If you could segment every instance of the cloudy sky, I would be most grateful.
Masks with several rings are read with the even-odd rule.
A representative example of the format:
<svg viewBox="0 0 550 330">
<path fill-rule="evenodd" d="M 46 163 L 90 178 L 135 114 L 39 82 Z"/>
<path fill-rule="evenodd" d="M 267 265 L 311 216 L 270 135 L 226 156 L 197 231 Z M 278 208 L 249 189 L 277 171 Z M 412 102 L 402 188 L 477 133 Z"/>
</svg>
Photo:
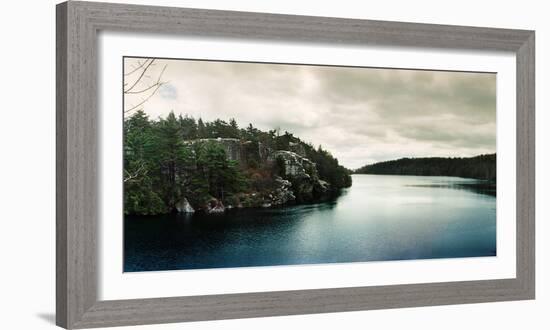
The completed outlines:
<svg viewBox="0 0 550 330">
<path fill-rule="evenodd" d="M 167 82 L 141 107 L 151 118 L 164 117 L 171 111 L 210 121 L 218 118 L 225 120 L 234 117 L 241 128 L 250 124 L 264 130 L 280 128 L 281 132 L 288 131 L 316 146 L 321 145 L 339 159 L 340 163 L 352 169 L 375 162 L 406 157 L 447 156 L 472 156 L 496 151 L 496 74 L 342 67 L 219 62 L 157 59 L 148 72 L 143 83 L 154 82 L 163 68 L 166 67 L 161 79 Z M 125 95 L 125 109 L 139 103 L 143 95 Z M 131 72 L 139 59 L 125 58 L 125 73 Z"/>
</svg>

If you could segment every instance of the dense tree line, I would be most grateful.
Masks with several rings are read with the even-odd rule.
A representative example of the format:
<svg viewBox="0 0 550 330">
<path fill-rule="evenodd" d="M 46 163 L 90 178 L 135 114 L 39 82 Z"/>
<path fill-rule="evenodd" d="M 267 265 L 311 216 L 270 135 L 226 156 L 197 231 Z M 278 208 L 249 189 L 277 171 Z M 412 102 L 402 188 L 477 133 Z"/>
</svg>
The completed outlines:
<svg viewBox="0 0 550 330">
<path fill-rule="evenodd" d="M 184 197 L 194 206 L 204 205 L 213 199 L 229 202 L 239 194 L 257 192 L 271 188 L 275 183 L 275 177 L 280 171 L 275 164 L 265 162 L 258 150 L 286 150 L 299 152 L 316 164 L 320 178 L 330 183 L 332 190 L 351 186 L 350 172 L 338 163 L 337 159 L 321 147 L 316 148 L 287 132 L 281 135 L 278 130 L 262 131 L 250 125 L 241 129 L 233 118 L 227 121 L 219 119 L 209 122 L 187 116 L 177 116 L 171 113 L 164 118 L 151 119 L 142 111 L 138 111 L 124 119 L 124 210 L 126 214 L 161 214 L 173 211 Z M 215 141 L 219 138 L 239 139 L 246 151 L 244 158 L 239 162 L 229 159 L 223 146 Z"/>
<path fill-rule="evenodd" d="M 140 214 L 157 214 L 170 212 L 183 197 L 187 198 L 193 203 L 199 204 L 207 202 L 210 197 L 225 197 L 244 189 L 248 183 L 239 170 L 236 162 L 227 159 L 224 148 L 213 142 L 208 142 L 186 145 L 184 139 L 185 134 L 190 134 L 185 129 L 189 127 L 187 118 L 177 117 L 171 112 L 165 119 L 161 118 L 155 121 L 149 119 L 143 111 L 139 111 L 124 121 L 124 165 L 125 213 Z"/>
<path fill-rule="evenodd" d="M 444 158 L 440 157 L 420 158 L 404 158 L 396 160 L 386 161 L 364 166 L 356 170 L 355 173 L 360 174 L 382 174 L 405 175 L 434 176 L 453 176 L 467 178 L 472 178 L 492 181 L 496 181 L 496 154 L 488 154 L 467 158 Z"/>
</svg>

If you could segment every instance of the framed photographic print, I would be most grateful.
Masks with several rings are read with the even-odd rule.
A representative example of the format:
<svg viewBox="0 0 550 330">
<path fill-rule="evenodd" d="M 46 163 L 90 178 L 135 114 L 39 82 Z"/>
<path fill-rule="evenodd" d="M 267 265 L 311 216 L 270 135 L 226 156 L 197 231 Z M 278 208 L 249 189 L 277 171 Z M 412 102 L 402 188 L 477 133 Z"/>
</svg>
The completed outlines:
<svg viewBox="0 0 550 330">
<path fill-rule="evenodd" d="M 81 328 L 483 302 L 535 299 L 534 256 L 534 31 L 517 30 L 113 4 L 71 1 L 57 5 L 57 324 L 66 328 Z"/>
</svg>

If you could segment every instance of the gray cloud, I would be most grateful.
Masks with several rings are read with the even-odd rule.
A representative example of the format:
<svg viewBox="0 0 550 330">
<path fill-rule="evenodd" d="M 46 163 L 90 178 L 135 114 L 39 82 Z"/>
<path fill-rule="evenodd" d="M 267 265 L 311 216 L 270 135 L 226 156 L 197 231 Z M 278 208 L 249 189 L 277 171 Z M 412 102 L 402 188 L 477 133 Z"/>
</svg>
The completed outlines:
<svg viewBox="0 0 550 330">
<path fill-rule="evenodd" d="M 164 98 L 165 99 L 177 99 L 177 90 L 174 86 L 169 83 L 166 83 L 160 87 L 158 92 L 160 97 Z"/>
<path fill-rule="evenodd" d="M 164 116 L 170 111 L 202 118 L 206 120 L 235 118 L 240 126 L 252 124 L 262 129 L 280 128 L 286 130 L 315 145 L 323 145 L 347 167 L 356 168 L 367 163 L 403 157 L 438 156 L 468 156 L 496 151 L 496 74 L 476 73 L 291 65 L 175 60 L 158 60 L 156 67 L 148 75 L 152 78 L 167 63 L 164 79 L 170 82 L 144 105 L 144 110 L 152 117 Z M 131 96 L 124 101 L 130 103 L 139 101 Z M 134 59 L 127 59 L 126 66 L 131 66 Z"/>
</svg>

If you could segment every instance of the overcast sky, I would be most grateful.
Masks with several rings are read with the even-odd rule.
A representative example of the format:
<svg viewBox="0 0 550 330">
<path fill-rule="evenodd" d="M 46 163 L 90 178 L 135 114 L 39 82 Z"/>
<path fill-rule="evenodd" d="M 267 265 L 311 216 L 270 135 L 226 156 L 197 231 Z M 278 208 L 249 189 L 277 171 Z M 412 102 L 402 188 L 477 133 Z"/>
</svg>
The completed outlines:
<svg viewBox="0 0 550 330">
<path fill-rule="evenodd" d="M 262 130 L 280 128 L 281 132 L 288 131 L 303 140 L 327 149 L 345 166 L 352 169 L 375 162 L 406 157 L 449 156 L 470 156 L 496 152 L 496 75 L 488 73 L 471 73 L 386 69 L 220 62 L 158 59 L 147 75 L 146 79 L 155 80 L 162 68 L 167 65 L 162 80 L 168 82 L 143 105 L 143 109 L 151 118 L 164 117 L 171 111 L 209 121 L 219 118 L 225 121 L 234 117 L 241 128 L 251 123 Z M 140 95 L 125 98 L 126 106 L 139 103 Z M 137 59 L 127 58 L 125 62 L 126 73 L 136 64 Z"/>
</svg>

